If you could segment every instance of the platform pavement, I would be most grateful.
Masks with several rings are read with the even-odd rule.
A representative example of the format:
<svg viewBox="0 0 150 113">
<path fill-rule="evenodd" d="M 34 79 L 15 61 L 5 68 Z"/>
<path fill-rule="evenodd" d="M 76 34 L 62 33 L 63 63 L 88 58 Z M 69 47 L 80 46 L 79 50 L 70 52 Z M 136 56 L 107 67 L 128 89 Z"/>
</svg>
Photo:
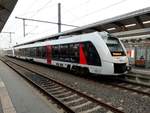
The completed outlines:
<svg viewBox="0 0 150 113">
<path fill-rule="evenodd" d="M 0 86 L 0 94 L 1 98 L 0 102 L 2 103 L 3 113 L 57 113 L 60 111 L 57 111 L 56 106 L 52 105 L 52 104 L 47 102 L 46 99 L 44 100 L 42 95 L 36 90 L 32 87 L 20 76 L 6 65 L 2 62 L 0 60 L 0 79 L 1 77 Z"/>
<path fill-rule="evenodd" d="M 4 83 L 1 79 L 0 77 L 0 100 L 2 109 L 1 107 L 1 109 L 2 113 L 16 113 L 16 111 L 13 105 L 10 97 L 7 91 L 6 87 Z"/>
<path fill-rule="evenodd" d="M 149 69 L 147 68 L 134 67 L 132 67 L 131 73 L 139 74 L 144 75 L 150 76 L 150 67 Z"/>
</svg>

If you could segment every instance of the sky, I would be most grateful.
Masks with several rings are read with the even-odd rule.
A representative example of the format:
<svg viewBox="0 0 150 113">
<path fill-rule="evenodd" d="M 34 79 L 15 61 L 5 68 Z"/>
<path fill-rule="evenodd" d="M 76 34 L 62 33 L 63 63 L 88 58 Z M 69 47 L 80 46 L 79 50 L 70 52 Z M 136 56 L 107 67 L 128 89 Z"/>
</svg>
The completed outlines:
<svg viewBox="0 0 150 113">
<path fill-rule="evenodd" d="M 58 3 L 61 3 L 61 19 L 62 23 L 67 24 L 69 24 L 77 26 L 82 26 L 87 25 L 92 23 L 110 18 L 121 15 L 126 13 L 135 11 L 143 8 L 150 7 L 150 0 L 18 0 L 18 2 L 15 7 L 13 11 L 3 29 L 2 32 L 13 32 L 15 33 L 11 35 L 12 41 L 10 44 L 10 35 L 8 34 L 0 34 L 0 48 L 6 48 L 10 47 L 14 45 L 44 37 L 45 36 L 55 34 L 59 31 L 58 30 L 57 25 L 46 23 L 42 23 L 30 21 L 25 21 L 26 36 L 24 38 L 23 33 L 23 21 L 19 19 L 14 18 L 17 17 L 33 19 L 42 20 L 53 22 L 57 22 L 58 20 Z M 62 31 L 70 30 L 71 29 L 76 28 L 74 27 L 62 26 Z"/>
</svg>

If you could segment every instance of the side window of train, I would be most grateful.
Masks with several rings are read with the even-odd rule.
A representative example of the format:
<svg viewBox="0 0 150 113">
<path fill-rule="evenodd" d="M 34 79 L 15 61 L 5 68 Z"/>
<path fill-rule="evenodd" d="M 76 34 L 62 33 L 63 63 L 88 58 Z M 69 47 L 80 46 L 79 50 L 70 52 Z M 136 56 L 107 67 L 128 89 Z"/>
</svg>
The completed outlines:
<svg viewBox="0 0 150 113">
<path fill-rule="evenodd" d="M 67 52 L 68 50 L 67 46 L 69 46 L 67 44 L 63 44 L 62 46 L 61 44 L 59 49 L 60 55 L 60 60 L 65 61 L 66 61 L 66 60 L 68 56 Z"/>
<path fill-rule="evenodd" d="M 34 53 L 34 57 L 36 57 L 36 47 L 33 48 Z"/>
<path fill-rule="evenodd" d="M 78 63 L 79 61 L 79 44 L 76 44 L 72 43 L 74 44 L 69 44 L 55 45 L 52 46 L 52 59 L 57 60 L 68 62 L 74 62 Z"/>
<path fill-rule="evenodd" d="M 39 58 L 40 54 L 39 47 L 36 47 L 36 57 Z"/>
<path fill-rule="evenodd" d="M 73 53 L 74 55 L 73 48 L 73 44 L 69 44 L 69 53 L 70 61 L 73 61 L 74 56 Z"/>
<path fill-rule="evenodd" d="M 90 42 L 84 42 L 83 44 L 83 48 L 85 55 L 87 59 L 88 64 L 91 65 L 101 66 L 101 63 L 100 56 L 99 56 L 97 51 L 93 44 Z"/>
<path fill-rule="evenodd" d="M 25 48 L 25 56 L 27 56 L 27 48 Z"/>
<path fill-rule="evenodd" d="M 30 57 L 31 56 L 30 53 L 30 48 L 27 48 L 27 56 Z"/>
<path fill-rule="evenodd" d="M 56 60 L 57 59 L 59 58 L 59 54 L 58 49 L 59 46 L 57 45 L 53 45 L 52 48 L 52 59 Z"/>
<path fill-rule="evenodd" d="M 79 63 L 79 44 L 77 43 L 71 43 L 73 44 L 69 44 L 69 48 L 68 51 L 69 49 L 68 53 L 69 59 L 70 62 Z"/>
<path fill-rule="evenodd" d="M 25 56 L 27 56 L 27 48 L 25 48 Z"/>
<path fill-rule="evenodd" d="M 42 48 L 42 55 L 41 53 L 42 58 L 46 58 L 46 47 L 44 45 Z"/>
<path fill-rule="evenodd" d="M 42 58 L 42 52 L 43 48 L 42 50 L 43 47 L 39 47 L 39 54 L 40 52 L 39 58 Z"/>
<path fill-rule="evenodd" d="M 45 57 L 46 59 L 46 47 L 44 46 L 39 46 L 41 47 L 37 47 L 36 50 L 36 57 L 44 59 Z"/>
<path fill-rule="evenodd" d="M 33 46 L 31 49 L 30 47 L 30 55 L 31 57 L 35 57 L 35 50 Z"/>
<path fill-rule="evenodd" d="M 79 44 L 77 43 L 75 44 L 74 45 L 73 49 L 74 53 L 74 56 L 75 62 L 79 63 Z"/>
<path fill-rule="evenodd" d="M 22 50 L 24 49 L 19 49 L 19 54 L 18 52 L 19 56 L 23 56 L 23 51 Z"/>
<path fill-rule="evenodd" d="M 21 48 L 20 50 L 20 54 L 19 52 L 20 56 L 23 56 L 23 53 Z"/>
<path fill-rule="evenodd" d="M 59 45 L 59 60 L 63 60 L 63 45 Z"/>
</svg>

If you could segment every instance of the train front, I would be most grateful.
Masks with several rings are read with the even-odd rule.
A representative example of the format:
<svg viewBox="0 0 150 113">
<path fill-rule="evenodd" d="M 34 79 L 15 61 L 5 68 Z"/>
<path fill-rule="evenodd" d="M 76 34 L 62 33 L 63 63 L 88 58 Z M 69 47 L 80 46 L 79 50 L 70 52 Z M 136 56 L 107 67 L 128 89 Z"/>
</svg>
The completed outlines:
<svg viewBox="0 0 150 113">
<path fill-rule="evenodd" d="M 105 75 L 121 75 L 126 73 L 130 70 L 128 58 L 126 52 L 126 50 L 124 46 L 120 40 L 114 36 L 109 34 L 110 33 L 105 32 L 101 32 L 100 35 L 103 41 L 104 41 L 104 46 L 103 44 L 99 45 L 99 48 L 103 48 L 99 51 L 102 61 L 102 71 L 101 73 Z"/>
<path fill-rule="evenodd" d="M 117 38 L 116 38 L 113 36 L 108 34 L 108 38 L 107 39 L 106 44 L 111 54 L 112 58 L 113 66 L 114 70 L 114 74 L 118 75 L 122 74 L 127 73 L 130 69 L 128 58 L 126 52 L 126 50 L 124 46 L 121 41 Z"/>
</svg>

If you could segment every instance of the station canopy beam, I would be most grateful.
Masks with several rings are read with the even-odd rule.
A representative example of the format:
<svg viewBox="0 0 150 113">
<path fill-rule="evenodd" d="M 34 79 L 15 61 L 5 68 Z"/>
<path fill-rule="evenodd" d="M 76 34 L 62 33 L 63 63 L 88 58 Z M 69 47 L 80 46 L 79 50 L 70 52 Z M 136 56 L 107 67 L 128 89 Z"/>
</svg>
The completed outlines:
<svg viewBox="0 0 150 113">
<path fill-rule="evenodd" d="M 145 28 L 143 23 L 140 17 L 138 16 L 135 17 L 135 18 L 137 22 L 140 26 L 141 28 Z"/>
</svg>

